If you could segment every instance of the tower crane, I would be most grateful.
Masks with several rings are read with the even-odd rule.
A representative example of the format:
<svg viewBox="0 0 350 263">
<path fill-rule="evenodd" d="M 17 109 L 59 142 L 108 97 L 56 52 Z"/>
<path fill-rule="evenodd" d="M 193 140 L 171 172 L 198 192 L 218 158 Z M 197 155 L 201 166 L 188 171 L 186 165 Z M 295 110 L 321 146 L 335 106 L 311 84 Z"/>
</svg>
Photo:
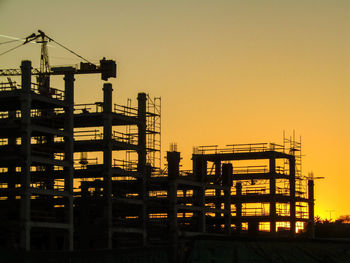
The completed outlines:
<svg viewBox="0 0 350 263">
<path fill-rule="evenodd" d="M 4 54 L 28 43 L 32 42 L 41 43 L 40 69 L 33 68 L 31 74 L 37 76 L 37 80 L 39 87 L 39 91 L 42 93 L 47 93 L 49 89 L 50 81 L 50 75 L 61 75 L 68 71 L 74 74 L 88 74 L 101 73 L 101 79 L 106 81 L 110 78 L 116 78 L 116 62 L 113 60 L 107 60 L 104 58 L 100 61 L 100 65 L 96 65 L 90 62 L 86 59 L 64 46 L 45 34 L 42 30 L 38 30 L 38 33 L 33 33 L 27 37 L 26 37 L 24 43 L 20 45 L 5 52 L 0 55 Z M 53 42 L 75 55 L 84 60 L 86 62 L 80 62 L 80 65 L 78 67 L 74 66 L 64 67 L 50 67 L 49 63 L 49 59 L 47 45 L 48 42 Z M 21 69 L 0 69 L 0 76 L 17 76 L 21 75 Z"/>
</svg>

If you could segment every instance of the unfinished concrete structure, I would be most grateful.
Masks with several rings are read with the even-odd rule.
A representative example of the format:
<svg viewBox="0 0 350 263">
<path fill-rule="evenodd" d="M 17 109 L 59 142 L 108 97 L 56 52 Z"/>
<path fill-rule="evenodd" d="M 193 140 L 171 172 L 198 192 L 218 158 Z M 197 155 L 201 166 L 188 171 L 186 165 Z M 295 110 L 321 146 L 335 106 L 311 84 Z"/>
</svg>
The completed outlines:
<svg viewBox="0 0 350 263">
<path fill-rule="evenodd" d="M 18 85 L 10 80 L 6 83 L 1 83 L 0 107 L 1 115 L 0 124 L 1 148 L 1 203 L 1 244 L 11 247 L 17 247 L 29 250 L 33 240 L 46 240 L 40 245 L 56 243 L 67 249 L 73 249 L 73 83 L 74 79 L 72 70 L 64 72 L 65 87 L 64 91 L 50 88 L 50 95 L 39 86 L 32 83 L 32 69 L 30 61 L 23 61 L 21 67 L 21 85 Z M 57 121 L 50 118 L 59 110 L 64 117 Z M 62 138 L 60 150 L 55 149 L 56 138 Z"/>
<path fill-rule="evenodd" d="M 74 108 L 74 74 L 101 73 L 103 80 L 116 76 L 115 62 L 102 59 L 100 67 L 94 67 L 82 63 L 79 69 L 68 67 L 52 68 L 48 75 L 64 75 L 64 91 L 41 85 L 41 82 L 32 82 L 32 73 L 42 77 L 41 73 L 31 68 L 31 61 L 22 61 L 21 70 L 1 70 L 1 76 L 12 76 L 21 75 L 21 86 L 9 79 L 1 84 L 0 96 L 1 104 L 1 124 L 0 128 L 1 144 L 1 216 L 2 220 L 1 235 L 2 247 L 29 249 L 63 249 L 72 250 L 75 242 L 79 248 L 112 248 L 113 234 L 118 233 L 118 242 L 123 246 L 144 244 L 146 215 L 145 205 L 146 187 L 145 175 L 150 172 L 148 162 L 156 168 L 160 160 L 160 111 L 160 99 L 150 102 L 144 93 L 139 94 L 137 108 L 112 104 L 112 86 L 108 83 L 103 84 L 104 101 L 95 103 L 94 109 L 90 109 L 90 105 L 78 105 Z M 84 157 L 88 151 L 102 155 L 102 161 L 90 164 L 89 159 Z M 115 150 L 127 152 L 127 160 L 115 160 L 112 154 Z M 135 129 L 126 133 L 119 132 L 115 127 L 137 127 L 137 133 L 133 133 Z M 127 235 L 135 244 L 123 243 L 123 232 Z M 74 153 L 84 153 L 80 159 L 74 159 Z M 132 152 L 136 152 L 136 160 L 131 160 Z M 139 238 L 129 237 L 136 234 Z"/>
<path fill-rule="evenodd" d="M 150 229 L 158 229 L 156 237 L 168 240 L 173 258 L 177 256 L 178 247 L 190 237 L 205 235 L 238 236 L 248 236 L 252 237 L 265 236 L 293 237 L 301 234 L 309 237 L 313 237 L 314 209 L 313 181 L 301 176 L 301 144 L 293 139 L 284 139 L 284 145 L 262 143 L 229 145 L 223 148 L 216 146 L 208 146 L 196 147 L 192 156 L 193 164 L 193 170 L 184 172 L 179 171 L 180 153 L 174 150 L 167 153 L 168 167 L 168 175 L 161 177 L 152 177 L 149 184 L 149 202 Z M 148 233 L 152 238 L 152 231 Z"/>
<path fill-rule="evenodd" d="M 39 73 L 32 69 L 30 61 L 22 61 L 21 70 L 0 71 L 1 76 L 21 75 L 21 86 L 10 80 L 0 84 L 0 124 L 1 148 L 0 167 L 1 196 L 0 203 L 1 229 L 0 246 L 10 248 L 47 250 L 52 249 L 92 249 L 168 245 L 172 258 L 176 260 L 179 246 L 189 238 L 202 235 L 275 235 L 294 236 L 303 223 L 308 223 L 312 234 L 314 197 L 312 180 L 307 181 L 301 174 L 301 145 L 293 139 L 285 139 L 283 145 L 271 144 L 247 144 L 231 145 L 221 149 L 216 146 L 196 147 L 193 156 L 193 170 L 189 171 L 180 171 L 180 154 L 174 146 L 167 154 L 167 171 L 161 171 L 160 133 L 161 117 L 160 98 L 152 99 L 144 93 L 139 93 L 137 107 L 132 107 L 129 101 L 126 106 L 112 104 L 112 84 L 103 83 L 103 102 L 74 105 L 74 74 L 101 73 L 104 80 L 115 76 L 115 65 L 113 61 L 101 60 L 101 67 L 82 64 L 79 69 L 68 67 L 52 68 L 50 74 L 64 76 L 64 90 L 60 90 L 33 83 L 31 75 Z"/>
<path fill-rule="evenodd" d="M 294 140 L 286 139 L 284 145 L 262 143 L 229 145 L 221 150 L 216 147 L 199 147 L 193 155 L 193 174 L 197 177 L 202 177 L 209 182 L 221 182 L 231 187 L 231 222 L 236 233 L 240 233 L 244 228 L 249 234 L 256 235 L 258 231 L 269 231 L 271 235 L 289 229 L 290 236 L 294 236 L 297 231 L 304 228 L 303 223 L 313 222 L 313 193 L 310 188 L 309 192 L 311 196 L 307 197 L 306 181 L 301 174 L 301 145 Z M 206 194 L 206 204 L 217 208 L 224 207 L 226 200 L 222 198 L 223 194 L 217 191 L 211 196 Z M 217 213 L 210 221 L 218 228 L 225 223 Z M 230 179 L 226 180 L 228 175 Z"/>
</svg>

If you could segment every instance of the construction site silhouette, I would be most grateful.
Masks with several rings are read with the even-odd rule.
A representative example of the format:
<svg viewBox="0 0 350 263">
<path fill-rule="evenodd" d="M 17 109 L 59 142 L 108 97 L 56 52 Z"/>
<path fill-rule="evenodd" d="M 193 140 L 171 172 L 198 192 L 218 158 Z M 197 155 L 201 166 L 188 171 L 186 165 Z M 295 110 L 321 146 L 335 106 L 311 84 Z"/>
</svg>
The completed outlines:
<svg viewBox="0 0 350 263">
<path fill-rule="evenodd" d="M 103 81 L 116 77 L 116 62 L 103 58 L 98 65 L 85 61 L 78 66 L 54 67 L 49 65 L 46 48 L 47 41 L 55 41 L 40 31 L 26 38 L 26 42 L 37 41 L 42 44 L 41 69 L 32 68 L 31 61 L 23 60 L 19 69 L 0 69 L 0 76 L 8 79 L 0 84 L 0 211 L 1 225 L 0 246 L 4 251 L 4 257 L 40 262 L 49 259 L 53 262 L 98 262 L 104 258 L 148 262 L 225 262 L 237 258 L 236 262 L 254 262 L 259 256 L 263 263 L 267 260 L 266 252 L 274 255 L 270 262 L 280 262 L 277 258 L 289 258 L 288 249 L 294 250 L 300 262 L 322 262 L 307 260 L 317 257 L 321 260 L 328 258 L 349 260 L 349 241 L 319 242 L 315 239 L 314 208 L 314 177 L 304 177 L 301 170 L 302 144 L 295 136 L 284 136 L 281 144 L 267 143 L 232 144 L 221 147 L 216 145 L 194 147 L 192 158 L 193 165 L 192 170 L 180 170 L 181 153 L 177 151 L 177 144 L 172 144 L 166 154 L 166 168 L 162 168 L 161 137 L 161 97 L 153 98 L 145 93 L 137 93 L 137 106 L 133 106 L 130 99 L 126 105 L 112 104 L 113 88 L 111 83 L 102 82 L 103 101 L 87 104 L 74 104 L 76 89 L 74 76 L 80 74 L 100 74 Z M 63 77 L 64 87 L 51 87 L 50 79 L 53 75 Z M 8 251 L 25 251 L 16 256 Z M 10 78 L 20 77 L 20 84 Z M 63 251 L 49 255 L 47 251 Z M 324 247 L 332 248 L 326 253 Z"/>
</svg>

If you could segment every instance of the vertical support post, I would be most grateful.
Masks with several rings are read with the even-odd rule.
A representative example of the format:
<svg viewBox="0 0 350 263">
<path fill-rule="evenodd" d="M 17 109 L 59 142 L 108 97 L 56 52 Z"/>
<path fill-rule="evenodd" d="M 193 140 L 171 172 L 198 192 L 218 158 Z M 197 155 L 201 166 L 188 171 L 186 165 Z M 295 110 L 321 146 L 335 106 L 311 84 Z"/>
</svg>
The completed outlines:
<svg viewBox="0 0 350 263">
<path fill-rule="evenodd" d="M 88 190 L 88 184 L 85 182 L 81 182 L 81 191 L 82 197 L 80 203 L 80 215 L 79 213 L 80 219 L 80 241 L 79 239 L 80 245 L 79 249 L 89 249 L 89 245 L 91 238 L 89 234 L 89 218 L 90 210 L 89 212 L 90 207 L 89 202 L 90 204 L 90 196 Z"/>
<path fill-rule="evenodd" d="M 315 233 L 314 214 L 314 180 L 308 180 L 308 204 L 309 220 L 308 225 L 310 233 L 310 238 L 315 238 Z"/>
<path fill-rule="evenodd" d="M 170 257 L 173 262 L 177 262 L 178 235 L 177 212 L 178 212 L 177 205 L 177 183 L 176 179 L 179 177 L 179 173 L 180 153 L 175 151 L 167 152 L 168 170 L 168 218 L 169 230 L 170 252 Z"/>
<path fill-rule="evenodd" d="M 228 235 L 232 234 L 231 233 L 231 195 L 232 179 L 233 169 L 232 164 L 228 163 L 229 164 L 223 164 L 222 167 L 223 182 L 224 190 L 224 196 L 225 224 L 225 233 Z"/>
<path fill-rule="evenodd" d="M 74 161 L 73 157 L 74 149 L 74 140 L 73 136 L 74 132 L 74 76 L 73 72 L 67 72 L 64 77 L 65 85 L 65 100 L 66 104 L 65 109 L 65 113 L 64 130 L 66 134 L 64 138 L 65 148 L 65 161 L 68 165 L 64 167 L 65 177 L 65 190 L 68 194 L 65 209 L 66 215 L 66 219 L 69 226 L 68 231 L 68 250 L 72 251 L 73 249 L 74 230 L 73 221 L 73 182 L 74 166 L 73 168 Z"/>
<path fill-rule="evenodd" d="M 30 230 L 31 232 L 30 219 L 31 210 L 30 205 L 30 187 L 31 179 L 30 175 L 31 159 L 31 121 L 30 117 L 31 107 L 31 61 L 22 61 L 21 65 L 21 69 L 22 73 L 21 78 L 22 90 L 21 99 L 21 155 L 22 159 L 21 170 L 21 189 L 20 212 L 20 248 L 29 251 L 30 249 Z"/>
<path fill-rule="evenodd" d="M 295 170 L 296 161 L 294 156 L 292 156 L 289 160 L 289 169 L 290 176 L 289 174 L 290 194 L 290 235 L 293 236 L 295 235 L 296 229 L 296 195 L 295 197 L 296 193 L 296 168 Z"/>
<path fill-rule="evenodd" d="M 215 162 L 215 177 L 216 181 L 213 183 L 219 185 L 219 183 L 221 175 L 221 164 L 220 160 L 216 161 Z M 215 189 L 215 208 L 217 209 L 221 209 L 221 189 Z M 215 219 L 216 219 L 215 223 L 215 227 L 217 231 L 221 231 L 220 230 L 221 227 L 219 222 L 220 222 L 221 213 L 215 213 Z"/>
<path fill-rule="evenodd" d="M 269 159 L 269 164 L 270 178 L 269 182 L 270 194 L 270 232 L 273 236 L 276 232 L 276 220 L 277 216 L 276 211 L 276 159 L 274 155 L 271 155 Z"/>
<path fill-rule="evenodd" d="M 112 84 L 108 83 L 104 83 L 103 90 L 103 140 L 104 144 L 103 155 L 103 165 L 104 195 L 105 200 L 104 205 L 104 214 L 105 230 L 107 234 L 106 247 L 111 250 L 112 246 L 112 234 L 113 236 L 112 227 L 112 90 Z"/>
<path fill-rule="evenodd" d="M 8 168 L 8 178 L 7 184 L 8 182 L 8 187 L 10 190 L 14 190 L 16 182 L 16 165 L 10 164 Z M 8 195 L 9 207 L 9 211 L 14 208 L 15 196 L 14 192 L 12 191 L 10 191 Z M 10 148 L 11 146 L 11 150 L 14 150 L 16 147 L 16 137 L 12 135 L 8 137 L 8 144 Z M 9 111 L 9 115 L 8 116 L 9 122 L 14 122 L 16 117 L 16 111 Z"/>
<path fill-rule="evenodd" d="M 146 159 L 147 155 L 146 144 L 146 130 L 147 126 L 146 117 L 146 106 L 147 98 L 145 93 L 138 93 L 138 122 L 139 120 L 138 127 L 138 164 L 137 169 L 141 176 L 138 180 L 139 180 L 139 195 L 143 201 L 142 207 L 140 212 L 140 216 L 143 233 L 143 238 L 142 242 L 145 247 L 147 242 L 146 223 L 147 219 L 146 196 L 146 191 L 147 187 L 145 178 L 146 174 Z"/>
<path fill-rule="evenodd" d="M 43 182 L 45 186 L 46 189 L 54 190 L 55 179 L 54 172 L 54 167 L 51 163 L 50 165 L 45 165 L 43 170 L 45 173 L 46 180 Z M 45 210 L 51 214 L 55 214 L 54 207 L 54 196 L 50 195 L 49 195 L 45 197 L 44 197 L 46 201 L 46 205 L 41 208 Z M 57 249 L 57 245 L 55 235 L 54 236 L 55 233 L 52 229 L 48 231 L 48 249 L 53 250 Z M 46 144 L 49 149 L 53 149 L 54 147 L 54 136 L 52 135 L 46 135 L 45 138 L 44 142 L 41 142 L 44 144 L 46 139 Z M 46 153 L 48 153 L 51 159 L 54 159 L 54 152 L 50 150 Z M 53 112 L 53 110 L 51 109 L 46 109 L 41 112 L 41 114 L 45 114 L 49 112 Z"/>
<path fill-rule="evenodd" d="M 204 183 L 207 173 L 207 161 L 200 156 L 196 155 L 193 155 L 192 160 L 193 158 L 193 170 L 194 176 L 196 181 L 202 183 L 202 185 L 198 187 L 194 191 L 194 196 L 196 200 L 195 204 L 196 203 L 201 209 L 202 210 L 197 212 L 197 220 L 198 224 L 197 226 L 198 232 L 206 233 L 205 207 L 205 188 Z"/>
<path fill-rule="evenodd" d="M 240 183 L 236 183 L 235 187 L 236 189 L 236 204 L 235 202 L 236 210 L 236 216 L 237 220 L 236 223 L 236 227 L 237 233 L 241 233 L 242 229 L 242 184 Z"/>
<path fill-rule="evenodd" d="M 14 220 L 19 221 L 18 212 L 18 205 L 16 205 L 16 197 L 15 188 L 16 182 L 18 185 L 18 176 L 16 170 L 16 164 L 9 164 L 8 169 L 8 175 L 7 180 L 9 192 L 8 191 L 7 210 L 8 215 L 9 213 L 9 218 L 14 218 Z M 18 226 L 10 227 L 10 235 L 7 241 L 7 247 L 11 249 L 14 247 L 17 242 L 18 236 L 17 238 L 18 233 L 16 233 L 18 230 Z M 12 154 L 15 154 L 16 142 L 16 135 L 8 136 L 8 146 L 10 147 Z M 16 117 L 16 111 L 9 111 L 9 122 L 14 122 Z"/>
</svg>

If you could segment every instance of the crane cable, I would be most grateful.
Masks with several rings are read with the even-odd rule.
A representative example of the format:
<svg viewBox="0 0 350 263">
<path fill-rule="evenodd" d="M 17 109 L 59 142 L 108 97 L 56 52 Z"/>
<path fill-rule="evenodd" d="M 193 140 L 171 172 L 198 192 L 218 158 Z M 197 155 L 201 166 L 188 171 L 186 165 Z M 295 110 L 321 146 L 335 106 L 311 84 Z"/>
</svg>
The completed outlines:
<svg viewBox="0 0 350 263">
<path fill-rule="evenodd" d="M 78 57 L 82 59 L 90 64 L 95 65 L 95 64 L 89 61 L 83 57 L 73 51 L 66 47 L 56 41 L 49 37 L 48 36 L 49 40 L 51 40 L 52 41 L 63 48 L 70 52 Z"/>
<path fill-rule="evenodd" d="M 65 49 L 78 57 L 82 59 L 90 64 L 95 65 L 95 64 L 89 61 L 83 57 L 66 47 L 56 41 L 45 34 L 44 34 L 49 40 L 50 41 L 54 42 L 55 43 Z M 29 42 L 25 42 L 21 44 L 6 51 L 2 53 L 0 53 L 0 57 L 1 56 L 9 52 L 14 50 L 27 43 Z M 1 44 L 2 44 L 10 42 L 9 40 L 8 42 L 0 43 Z M 18 41 L 17 39 L 16 41 Z"/>
<path fill-rule="evenodd" d="M 18 39 L 14 40 L 11 40 L 3 42 L 0 43 L 0 45 L 5 44 L 11 43 L 14 42 L 19 41 L 19 39 L 17 40 Z"/>
<path fill-rule="evenodd" d="M 18 48 L 24 45 L 24 43 L 21 43 L 21 44 L 10 49 L 2 53 L 0 53 L 0 56 L 5 54 Z"/>
</svg>

